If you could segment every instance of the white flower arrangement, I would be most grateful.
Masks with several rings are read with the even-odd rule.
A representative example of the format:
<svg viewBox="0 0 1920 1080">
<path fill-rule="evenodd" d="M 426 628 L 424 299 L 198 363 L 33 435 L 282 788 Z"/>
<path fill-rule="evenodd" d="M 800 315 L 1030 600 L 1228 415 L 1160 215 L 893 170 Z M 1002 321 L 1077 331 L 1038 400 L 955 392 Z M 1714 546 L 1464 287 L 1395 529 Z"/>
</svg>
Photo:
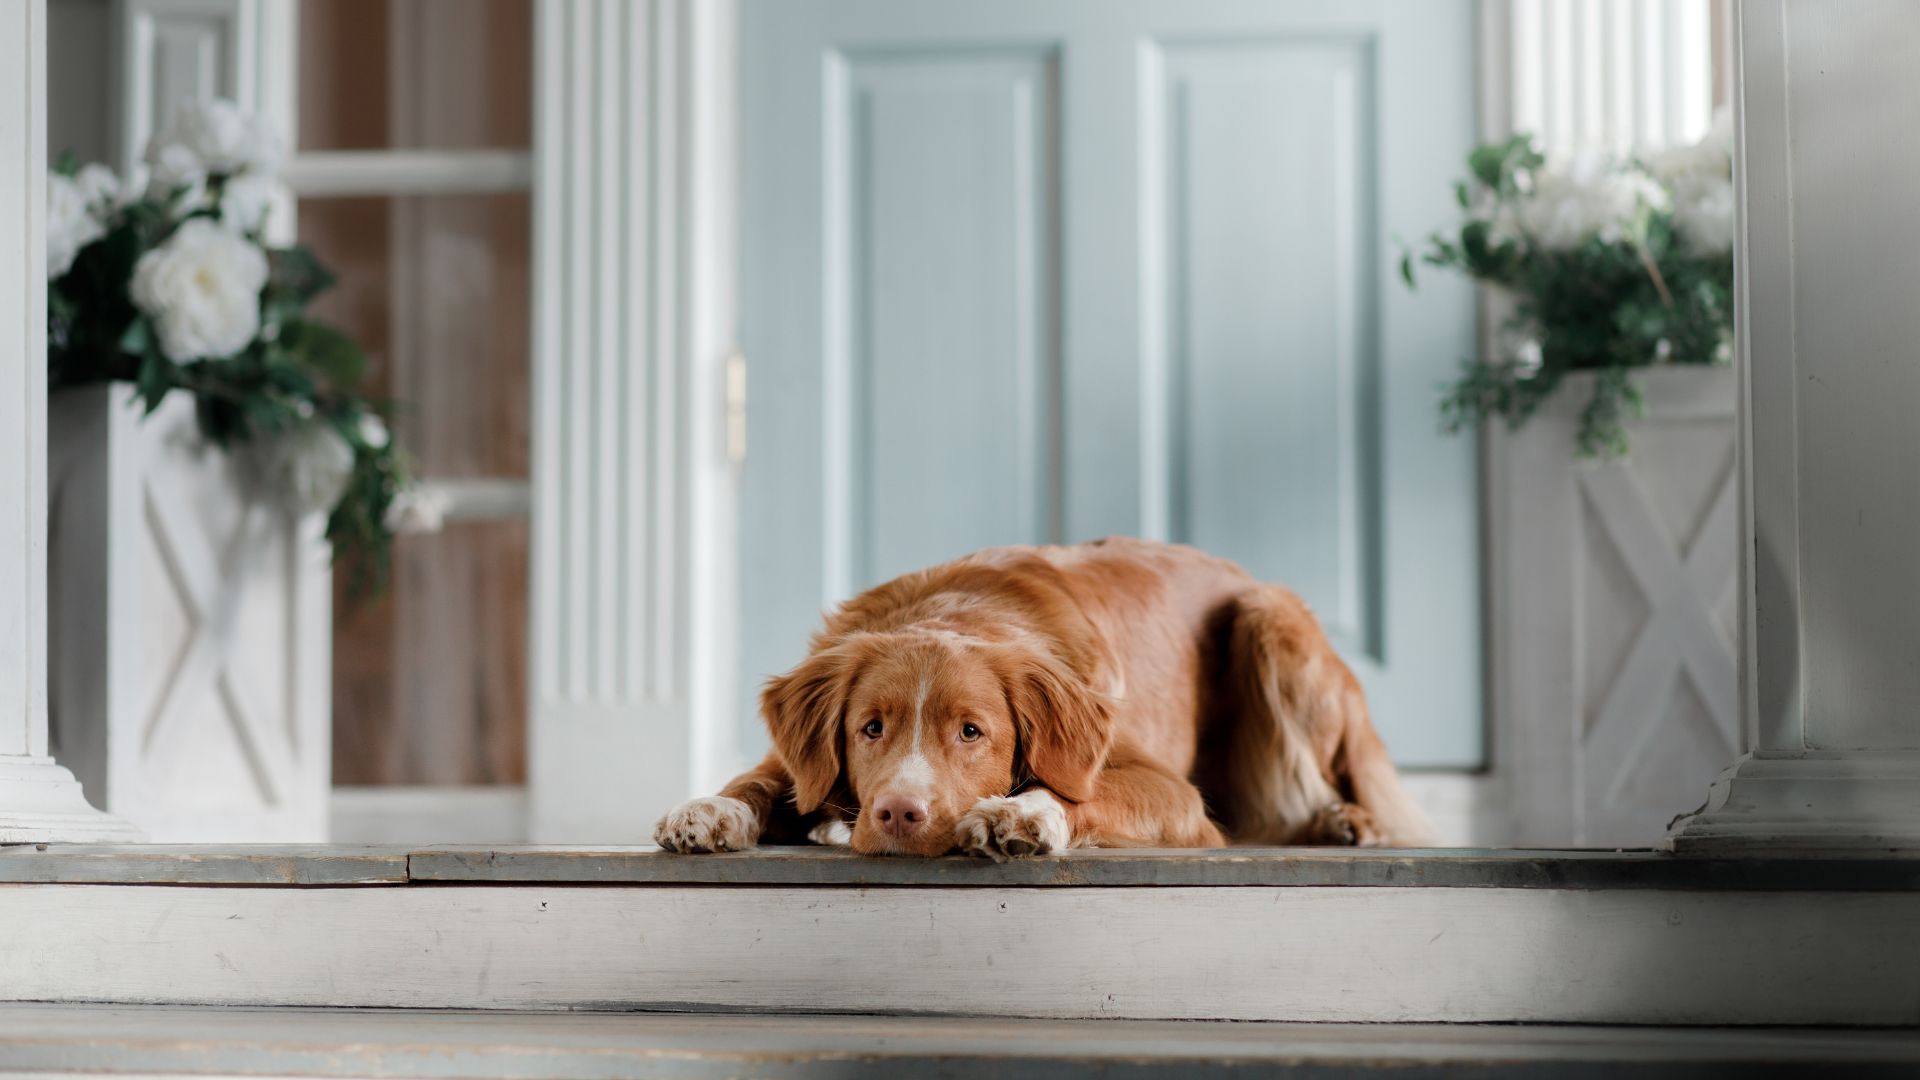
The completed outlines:
<svg viewBox="0 0 1920 1080">
<path fill-rule="evenodd" d="M 1494 361 L 1470 361 L 1442 404 L 1443 421 L 1455 430 L 1497 415 L 1514 427 L 1525 422 L 1570 371 L 1595 371 L 1594 395 L 1583 413 L 1576 443 L 1582 455 L 1618 455 L 1628 450 L 1625 423 L 1643 408 L 1631 369 L 1658 363 L 1712 364 L 1728 362 L 1732 330 L 1733 199 L 1730 127 L 1722 117 L 1702 141 L 1638 158 L 1589 153 L 1553 160 L 1540 153 L 1526 134 L 1476 149 L 1467 160 L 1475 182 L 1455 187 L 1465 217 L 1459 228 L 1432 236 L 1421 260 L 1428 265 L 1459 270 L 1513 298 L 1515 315 L 1497 337 L 1501 354 Z M 1402 259 L 1402 274 L 1412 285 L 1412 253 Z"/>
<path fill-rule="evenodd" d="M 1588 151 L 1567 161 L 1550 161 L 1528 176 L 1516 198 L 1491 200 L 1490 235 L 1497 244 L 1529 241 L 1544 251 L 1569 252 L 1596 238 L 1606 244 L 1623 241 L 1648 212 L 1668 209 L 1670 197 L 1654 178 L 1636 167 L 1619 165 L 1602 154 Z"/>
<path fill-rule="evenodd" d="M 191 186 L 217 176 L 251 175 L 266 178 L 276 173 L 284 157 L 284 143 L 264 117 L 246 113 L 231 101 L 215 100 L 191 104 L 178 110 L 168 123 L 152 137 L 144 158 L 153 171 L 153 181 L 176 189 Z"/>
<path fill-rule="evenodd" d="M 1690 253 L 1712 257 L 1730 253 L 1734 242 L 1735 204 L 1732 171 L 1732 129 L 1729 115 L 1724 111 L 1718 114 L 1707 136 L 1697 144 L 1676 147 L 1649 155 L 1645 165 L 1671 192 L 1674 229 Z"/>
<path fill-rule="evenodd" d="M 357 389 L 365 372 L 365 355 L 343 332 L 305 316 L 306 305 L 333 282 L 332 276 L 305 247 L 269 244 L 266 223 L 285 190 L 276 177 L 285 147 L 270 126 L 229 102 L 213 101 L 186 106 L 163 127 L 146 149 L 146 178 L 120 178 L 104 166 L 64 164 L 48 179 L 49 381 L 54 387 L 106 380 L 131 381 L 149 411 L 174 390 L 194 395 L 201 432 L 217 446 L 247 450 L 260 483 L 294 513 L 327 512 L 327 535 L 362 587 L 383 583 L 394 529 L 387 523 L 395 500 L 407 488 L 405 461 L 373 406 Z"/>
</svg>

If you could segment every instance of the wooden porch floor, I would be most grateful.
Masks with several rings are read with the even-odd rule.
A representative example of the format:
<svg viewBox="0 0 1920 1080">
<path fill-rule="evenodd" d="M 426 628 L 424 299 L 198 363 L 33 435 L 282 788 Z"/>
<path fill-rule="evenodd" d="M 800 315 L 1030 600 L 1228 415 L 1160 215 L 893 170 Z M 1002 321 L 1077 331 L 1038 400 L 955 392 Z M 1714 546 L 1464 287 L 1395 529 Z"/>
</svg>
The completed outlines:
<svg viewBox="0 0 1920 1080">
<path fill-rule="evenodd" d="M 682 857 L 643 847 L 0 847 L 0 1001 L 96 1004 L 788 1014 L 1160 1021 L 1916 1026 L 1920 1018 L 1920 857 L 1895 855 L 1713 859 L 1643 852 L 1326 850 L 1090 851 L 1000 865 L 969 859 L 868 859 L 821 847 Z"/>
<path fill-rule="evenodd" d="M 1482 849 L 1368 850 L 1314 848 L 1240 848 L 1217 850 L 1086 850 L 1001 864 L 973 858 L 873 858 L 821 847 L 770 848 L 717 855 L 679 855 L 644 847 L 251 845 L 0 845 L 0 883 L 244 885 L 569 884 L 929 887 L 1165 887 L 1611 889 L 1778 891 L 1920 891 L 1920 854 L 1850 854 L 1844 857 L 1705 858 L 1644 851 Z"/>
<path fill-rule="evenodd" d="M 0 1006 L 0 1075 L 128 1074 L 182 1076 L 570 1078 L 844 1078 L 961 1077 L 1027 1078 L 1240 1076 L 1347 1077 L 1379 1072 L 1407 1080 L 1430 1077 L 1769 1076 L 1910 1076 L 1920 1063 L 1920 1035 L 1912 1032 L 1455 1025 L 1377 1025 L 800 1016 L 619 1015 L 15 1004 Z"/>
</svg>

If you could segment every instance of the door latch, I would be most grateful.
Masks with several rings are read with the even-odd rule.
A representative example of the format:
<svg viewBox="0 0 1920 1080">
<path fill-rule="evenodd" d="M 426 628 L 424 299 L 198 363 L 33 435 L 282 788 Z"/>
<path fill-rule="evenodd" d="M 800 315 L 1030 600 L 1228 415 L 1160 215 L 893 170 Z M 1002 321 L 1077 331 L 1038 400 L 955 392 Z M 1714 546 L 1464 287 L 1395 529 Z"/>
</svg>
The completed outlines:
<svg viewBox="0 0 1920 1080">
<path fill-rule="evenodd" d="M 727 357 L 725 367 L 726 450 L 729 463 L 737 467 L 745 462 L 747 450 L 747 370 L 744 354 L 736 348 Z"/>
</svg>

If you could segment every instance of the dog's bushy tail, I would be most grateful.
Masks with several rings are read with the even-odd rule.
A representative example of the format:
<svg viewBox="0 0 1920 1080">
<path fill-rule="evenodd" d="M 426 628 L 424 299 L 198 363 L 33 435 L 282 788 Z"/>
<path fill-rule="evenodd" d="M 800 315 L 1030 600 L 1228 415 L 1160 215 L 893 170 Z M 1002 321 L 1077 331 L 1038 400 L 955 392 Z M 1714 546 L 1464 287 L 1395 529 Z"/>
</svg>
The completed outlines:
<svg viewBox="0 0 1920 1080">
<path fill-rule="evenodd" d="M 1407 792 L 1370 721 L 1360 684 L 1330 645 L 1310 609 L 1290 589 L 1261 585 L 1237 596 L 1228 638 L 1225 676 L 1234 713 L 1225 751 L 1227 780 L 1220 810 L 1237 842 L 1282 844 L 1357 842 L 1390 846 L 1425 846 L 1434 842 L 1435 830 Z"/>
</svg>

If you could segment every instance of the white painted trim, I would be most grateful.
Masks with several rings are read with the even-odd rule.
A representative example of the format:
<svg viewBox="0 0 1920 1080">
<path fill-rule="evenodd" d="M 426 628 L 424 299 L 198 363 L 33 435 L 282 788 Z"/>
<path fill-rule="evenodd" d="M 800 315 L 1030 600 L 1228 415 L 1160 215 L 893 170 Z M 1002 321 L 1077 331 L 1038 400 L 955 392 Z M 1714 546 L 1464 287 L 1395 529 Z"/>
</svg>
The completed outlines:
<svg viewBox="0 0 1920 1080">
<path fill-rule="evenodd" d="M 532 152 L 508 150 L 376 150 L 297 153 L 285 166 L 283 178 L 296 195 L 303 197 L 442 195 L 524 191 L 532 188 L 534 171 Z"/>
<path fill-rule="evenodd" d="M 341 786 L 331 789 L 331 840 L 337 844 L 492 844 L 525 842 L 527 827 L 527 790 L 520 786 Z"/>
<path fill-rule="evenodd" d="M 1673 851 L 1691 854 L 1766 853 L 1807 850 L 1849 852 L 1920 848 L 1920 752 L 1840 752 L 1755 750 L 1739 758 L 1711 787 L 1705 807 L 1678 824 L 1668 841 Z"/>
<path fill-rule="evenodd" d="M 1916 325 L 1910 306 L 1886 297 L 1858 297 L 1826 268 L 1840 265 L 1870 281 L 1905 281 L 1913 276 L 1909 253 L 1891 235 L 1887 214 L 1920 173 L 1920 159 L 1910 153 L 1839 172 L 1826 166 L 1834 154 L 1880 145 L 1870 132 L 1848 124 L 1865 96 L 1896 112 L 1920 102 L 1905 44 L 1920 25 L 1920 12 L 1907 5 L 1796 1 L 1736 6 L 1736 300 L 1741 403 L 1742 720 L 1747 750 L 1712 786 L 1704 809 L 1677 822 L 1668 840 L 1677 851 L 1713 852 L 1920 848 L 1920 761 L 1908 691 L 1897 675 L 1911 663 L 1911 540 L 1920 527 L 1906 490 L 1915 440 L 1910 418 L 1877 409 L 1878 402 L 1908 395 L 1879 343 L 1911 340 Z M 1896 540 L 1886 547 L 1860 547 L 1862 536 Z M 1881 246 L 1856 244 L 1854 236 L 1876 236 Z M 1845 498 L 1845 513 L 1834 513 L 1835 492 Z M 1803 215 L 1822 227 L 1795 226 Z"/>
<path fill-rule="evenodd" d="M 631 840 L 646 836 L 656 815 L 714 781 L 736 758 L 728 703 L 732 679 L 735 471 L 725 452 L 726 362 L 734 347 L 733 6 L 730 0 L 658 0 L 629 6 L 542 0 L 536 14 L 532 711 L 530 798 L 533 837 L 542 841 Z"/>
<path fill-rule="evenodd" d="M 687 210 L 689 273 L 687 300 L 687 402 L 690 452 L 688 560 L 692 581 L 688 612 L 690 641 L 687 658 L 691 726 L 690 780 L 694 791 L 710 791 L 747 766 L 734 713 L 739 627 L 737 509 L 739 472 L 745 461 L 744 408 L 748 361 L 740 353 L 737 327 L 738 99 L 737 45 L 738 7 L 736 0 L 696 0 L 688 9 L 690 41 Z M 736 412 L 742 417 L 737 449 L 731 424 Z"/>
<path fill-rule="evenodd" d="M 118 141 L 118 167 L 124 170 L 139 168 L 149 138 L 166 120 L 173 103 L 161 101 L 160 76 L 181 77 L 179 71 L 165 71 L 158 53 L 163 36 L 197 33 L 202 36 L 193 95 L 229 97 L 245 109 L 263 111 L 289 141 L 295 135 L 297 0 L 115 0 L 118 106 L 112 127 Z"/>
<path fill-rule="evenodd" d="M 1513 842 L 1514 828 L 1506 788 L 1497 775 L 1491 772 L 1429 771 L 1402 771 L 1401 780 L 1410 797 L 1427 815 L 1438 835 L 1438 846 L 1487 848 L 1508 846 Z"/>
<path fill-rule="evenodd" d="M 1406 1022 L 1909 1025 L 1920 990 L 1920 896 L 1910 891 L 1774 893 L 1605 889 L 1235 887 L 1043 888 L 368 886 L 347 889 L 15 885 L 0 890 L 0 998 L 18 1000 L 429 1008 L 727 1010 L 1103 1018 Z"/>
<path fill-rule="evenodd" d="M 47 841 L 105 841 L 139 839 L 137 829 L 88 805 L 73 775 L 47 756 L 47 469 L 46 252 L 47 97 L 46 0 L 15 0 L 0 6 L 0 158 L 0 844 Z"/>
<path fill-rule="evenodd" d="M 1591 146 L 1623 151 L 1694 142 L 1706 133 L 1712 116 L 1713 86 L 1712 0 L 1624 0 L 1606 4 L 1568 0 L 1479 0 L 1481 119 L 1487 138 L 1523 131 L 1532 133 L 1543 148 L 1564 153 Z"/>
<path fill-rule="evenodd" d="M 532 501 L 531 488 L 527 481 L 508 478 L 433 479 L 420 480 L 417 487 L 420 496 L 443 502 L 442 516 L 448 522 L 516 519 L 529 516 Z"/>
</svg>

